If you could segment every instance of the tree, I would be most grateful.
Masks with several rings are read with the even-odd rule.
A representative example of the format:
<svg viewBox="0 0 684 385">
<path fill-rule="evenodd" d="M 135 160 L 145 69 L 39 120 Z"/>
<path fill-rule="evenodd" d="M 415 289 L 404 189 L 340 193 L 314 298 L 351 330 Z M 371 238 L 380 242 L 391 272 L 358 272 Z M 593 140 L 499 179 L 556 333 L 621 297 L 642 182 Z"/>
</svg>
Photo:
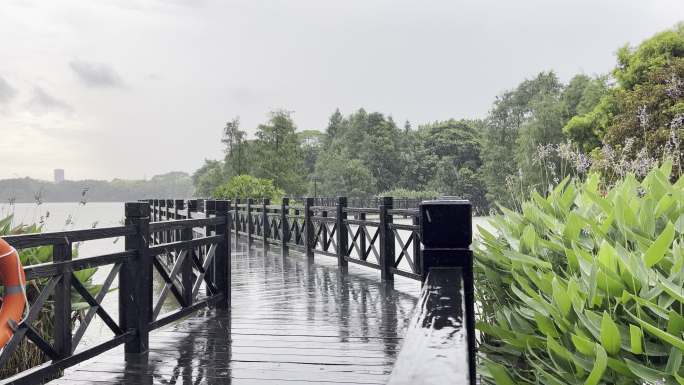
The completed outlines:
<svg viewBox="0 0 684 385">
<path fill-rule="evenodd" d="M 315 165 L 318 157 L 323 147 L 323 143 L 325 134 L 317 130 L 306 130 L 297 133 L 299 143 L 303 156 L 304 169 L 307 175 L 312 175 L 315 170 Z"/>
<path fill-rule="evenodd" d="M 613 73 L 619 84 L 620 88 L 627 90 L 632 90 L 640 84 L 649 83 L 652 79 L 651 74 L 667 66 L 672 63 L 673 59 L 684 57 L 684 23 L 681 23 L 674 28 L 657 34 L 641 43 L 638 47 L 634 48 L 626 45 L 619 49 L 617 54 L 618 64 Z"/>
<path fill-rule="evenodd" d="M 195 191 L 194 195 L 200 197 L 209 197 L 216 188 L 225 181 L 224 168 L 223 162 L 214 160 L 205 160 L 204 165 L 197 170 L 192 176 L 192 182 L 195 187 Z"/>
<path fill-rule="evenodd" d="M 402 139 L 402 132 L 396 125 L 391 117 L 386 118 L 382 113 L 368 113 L 364 109 L 360 109 L 344 119 L 338 109 L 331 117 L 324 142 L 323 152 L 335 154 L 335 157 L 324 157 L 320 161 L 327 161 L 331 159 L 339 159 L 358 160 L 365 170 L 370 171 L 374 185 L 368 186 L 363 191 L 369 191 L 371 195 L 380 191 L 389 190 L 398 184 L 404 167 Z M 326 169 L 331 167 L 317 165 L 316 169 Z"/>
<path fill-rule="evenodd" d="M 677 165 L 673 169 L 674 176 L 681 174 L 682 155 L 680 151 L 683 135 L 681 122 L 684 118 L 684 23 L 672 29 L 659 33 L 644 41 L 636 47 L 623 46 L 617 53 L 618 64 L 613 73 L 617 81 L 617 86 L 609 90 L 592 110 L 573 118 L 564 129 L 570 137 L 584 144 L 589 143 L 593 145 L 600 139 L 604 144 L 610 146 L 601 151 L 594 151 L 594 156 L 599 164 L 606 162 L 606 154 L 612 154 L 613 150 L 622 151 L 627 150 L 633 158 L 638 156 L 644 159 L 661 159 L 665 156 L 673 157 Z M 583 150 L 589 150 L 589 146 L 585 145 Z"/>
<path fill-rule="evenodd" d="M 248 143 L 246 140 L 246 132 L 239 130 L 240 122 L 238 116 L 231 121 L 227 122 L 224 128 L 222 141 L 225 146 L 225 172 L 227 176 L 240 175 L 249 172 L 248 159 Z"/>
<path fill-rule="evenodd" d="M 365 197 L 372 196 L 376 191 L 376 183 L 370 171 L 360 159 L 349 159 L 340 154 L 323 152 L 316 164 L 316 174 L 318 178 L 318 183 L 319 195 L 330 196 Z"/>
<path fill-rule="evenodd" d="M 675 165 L 673 169 L 674 177 L 682 174 L 682 163 L 684 159 L 681 149 L 684 145 L 684 57 L 672 59 L 668 64 L 649 73 L 643 83 L 631 89 L 621 89 L 615 91 L 615 103 L 617 112 L 613 116 L 604 137 L 604 142 L 614 148 L 623 148 L 630 144 L 630 151 L 635 158 L 640 151 L 645 151 L 650 158 L 661 160 L 668 157 L 673 158 Z"/>
<path fill-rule="evenodd" d="M 515 155 L 517 164 L 523 179 L 523 185 L 526 190 L 536 189 L 545 192 L 548 186 L 544 185 L 551 179 L 562 179 L 558 164 L 554 162 L 548 162 L 542 165 L 538 160 L 539 156 L 538 151 L 539 146 L 555 145 L 564 142 L 562 131 L 565 120 L 563 104 L 560 100 L 560 94 L 547 94 L 530 103 L 531 118 L 519 128 L 519 134 L 517 138 Z M 550 173 L 551 178 L 547 178 Z"/>
<path fill-rule="evenodd" d="M 517 146 L 521 143 L 518 139 L 521 127 L 535 118 L 535 108 L 540 106 L 539 102 L 545 98 L 558 97 L 562 89 L 562 85 L 554 72 L 542 72 L 533 79 L 524 80 L 516 89 L 507 92 L 496 98 L 494 105 L 487 118 L 482 138 L 483 178 L 486 185 L 488 202 L 510 203 L 506 180 L 510 178 L 519 175 L 522 171 L 516 160 Z"/>
<path fill-rule="evenodd" d="M 258 125 L 254 147 L 253 174 L 258 177 L 273 180 L 276 187 L 281 188 L 289 194 L 302 194 L 306 190 L 303 156 L 296 133 L 296 128 L 289 111 L 279 110 L 271 113 L 268 123 Z"/>
<path fill-rule="evenodd" d="M 480 122 L 460 120 L 449 120 L 421 126 L 412 137 L 413 144 L 408 152 L 408 158 L 403 180 L 406 187 L 413 190 L 431 189 L 447 195 L 455 195 L 463 198 L 476 196 L 476 190 L 484 195 L 484 186 L 479 172 L 482 162 L 480 154 L 481 150 L 477 127 Z M 486 200 L 483 195 L 480 199 L 472 202 L 482 211 L 486 210 Z M 469 179 L 466 183 L 461 174 L 467 174 Z"/>
</svg>

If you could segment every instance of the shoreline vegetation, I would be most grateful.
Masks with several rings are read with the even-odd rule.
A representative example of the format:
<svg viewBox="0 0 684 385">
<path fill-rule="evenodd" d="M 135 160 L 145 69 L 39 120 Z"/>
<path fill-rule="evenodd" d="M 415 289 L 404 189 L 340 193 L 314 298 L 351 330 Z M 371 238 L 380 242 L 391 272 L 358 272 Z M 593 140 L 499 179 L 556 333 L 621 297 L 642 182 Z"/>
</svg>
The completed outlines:
<svg viewBox="0 0 684 385">
<path fill-rule="evenodd" d="M 74 181 L 68 180 L 57 183 L 29 178 L 20 178 L 0 180 L 0 200 L 9 203 L 38 203 L 51 202 L 55 203 L 74 202 L 116 202 L 135 201 L 147 197 L 169 196 L 179 199 L 190 198 L 193 194 L 194 189 L 190 175 L 183 172 L 171 172 L 154 176 L 147 180 L 131 180 L 115 179 L 110 181 L 100 180 L 84 180 Z"/>
</svg>

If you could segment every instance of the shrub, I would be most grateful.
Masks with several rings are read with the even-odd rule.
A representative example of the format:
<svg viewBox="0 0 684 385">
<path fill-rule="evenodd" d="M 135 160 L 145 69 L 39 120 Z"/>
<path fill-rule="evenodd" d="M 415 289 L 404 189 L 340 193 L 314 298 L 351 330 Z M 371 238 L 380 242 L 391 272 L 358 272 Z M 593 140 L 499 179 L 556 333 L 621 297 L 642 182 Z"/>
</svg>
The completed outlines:
<svg viewBox="0 0 684 385">
<path fill-rule="evenodd" d="M 411 190 L 402 188 L 398 188 L 377 194 L 378 197 L 392 197 L 396 198 L 419 199 L 434 199 L 442 194 L 436 191 L 430 190 Z"/>
<path fill-rule="evenodd" d="M 599 190 L 599 175 L 590 175 L 585 182 L 565 179 L 546 198 L 534 192 L 531 200 L 522 205 L 522 214 L 502 208 L 503 215 L 492 218 L 494 233 L 480 227 L 480 238 L 475 246 L 476 262 L 476 289 L 481 313 L 479 318 L 481 371 L 484 383 L 511 384 L 639 384 L 647 383 L 684 384 L 684 372 L 680 369 L 684 347 L 684 178 L 673 184 L 668 179 L 673 164 L 667 162 L 646 175 L 641 183 L 631 174 L 607 191 Z"/>
<path fill-rule="evenodd" d="M 242 199 L 251 198 L 270 198 L 275 204 L 275 201 L 280 201 L 284 195 L 284 191 L 274 186 L 273 180 L 257 178 L 250 175 L 240 175 L 232 178 L 227 182 L 216 188 L 213 193 L 214 198 L 220 198 L 233 199 L 238 198 Z"/>
</svg>

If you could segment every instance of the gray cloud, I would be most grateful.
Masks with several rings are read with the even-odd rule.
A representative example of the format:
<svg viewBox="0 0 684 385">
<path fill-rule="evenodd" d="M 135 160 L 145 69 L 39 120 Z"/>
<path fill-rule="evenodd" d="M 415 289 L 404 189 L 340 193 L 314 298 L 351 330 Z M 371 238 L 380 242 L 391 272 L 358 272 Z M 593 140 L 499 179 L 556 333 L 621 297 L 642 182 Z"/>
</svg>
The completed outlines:
<svg viewBox="0 0 684 385">
<path fill-rule="evenodd" d="M 90 87 L 123 87 L 124 83 L 122 79 L 116 71 L 106 64 L 74 60 L 69 63 L 70 67 L 84 84 Z"/>
<path fill-rule="evenodd" d="M 42 115 L 48 112 L 56 111 L 66 113 L 73 113 L 73 107 L 67 103 L 53 96 L 40 87 L 35 87 L 31 98 L 27 104 L 27 108 L 33 113 L 37 115 Z"/>
<path fill-rule="evenodd" d="M 17 95 L 17 91 L 0 75 L 0 104 L 4 104 L 8 103 Z"/>
</svg>

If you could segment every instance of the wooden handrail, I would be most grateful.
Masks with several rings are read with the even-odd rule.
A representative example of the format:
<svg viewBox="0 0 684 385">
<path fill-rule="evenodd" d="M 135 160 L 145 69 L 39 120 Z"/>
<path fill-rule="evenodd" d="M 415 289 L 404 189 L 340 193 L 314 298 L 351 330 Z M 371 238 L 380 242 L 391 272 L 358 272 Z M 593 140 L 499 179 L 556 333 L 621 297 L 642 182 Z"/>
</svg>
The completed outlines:
<svg viewBox="0 0 684 385">
<path fill-rule="evenodd" d="M 25 337 L 29 337 L 52 361 L 0 381 L 0 384 L 40 383 L 62 370 L 123 344 L 128 353 L 139 353 L 148 350 L 149 331 L 169 323 L 209 305 L 225 308 L 230 302 L 230 237 L 231 225 L 230 201 L 188 201 L 187 210 L 183 200 L 146 200 L 141 202 L 130 202 L 125 205 L 126 222 L 125 226 L 7 236 L 2 238 L 18 250 L 49 245 L 53 248 L 53 261 L 25 267 L 26 280 L 46 279 L 25 321 L 17 326 L 17 330 L 0 354 L 0 362 L 5 363 Z M 160 254 L 184 251 L 192 258 L 187 258 L 182 267 L 175 270 L 190 291 L 175 293 L 184 298 L 181 308 L 155 320 L 150 320 L 154 299 L 150 297 L 152 285 L 152 267 Z M 72 274 L 77 271 L 106 265 L 113 265 L 102 291 L 107 290 L 118 274 L 119 282 L 119 322 L 115 321 L 100 304 L 104 297 L 102 293 L 92 296 Z M 125 236 L 125 251 L 72 259 L 72 243 Z M 115 334 L 112 338 L 74 354 L 76 346 L 96 313 Z M 52 343 L 29 331 L 48 298 L 52 298 L 54 305 L 54 335 Z M 78 324 L 79 330 L 73 335 L 71 302 L 72 286 L 91 307 L 90 314 Z M 213 274 L 206 275 L 206 265 L 199 267 L 201 274 L 192 282 L 193 261 L 205 258 L 193 253 L 202 253 L 204 245 L 211 245 L 212 256 L 205 259 L 211 261 Z M 199 288 L 200 282 L 207 285 L 207 298 L 193 302 L 193 292 Z M 203 228 L 203 235 L 193 238 L 192 228 Z M 168 280 L 178 280 L 165 271 Z"/>
</svg>

